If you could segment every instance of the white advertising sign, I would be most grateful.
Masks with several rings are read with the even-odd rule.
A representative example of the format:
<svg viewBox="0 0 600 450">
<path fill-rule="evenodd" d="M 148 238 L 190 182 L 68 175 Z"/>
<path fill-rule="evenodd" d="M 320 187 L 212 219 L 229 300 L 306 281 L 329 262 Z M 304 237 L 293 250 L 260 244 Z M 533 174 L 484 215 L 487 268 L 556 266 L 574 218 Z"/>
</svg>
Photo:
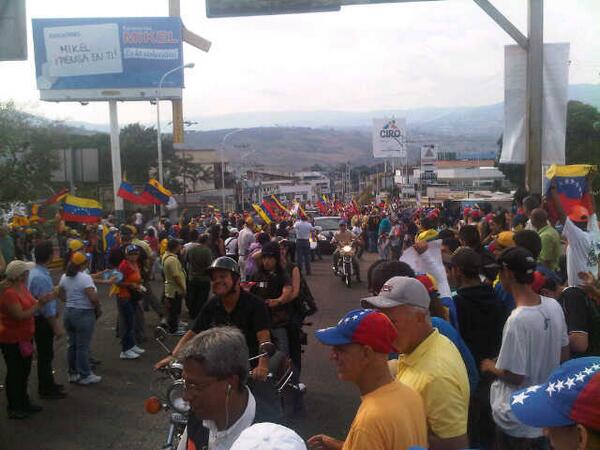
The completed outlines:
<svg viewBox="0 0 600 450">
<path fill-rule="evenodd" d="M 566 117 L 568 97 L 568 85 L 570 44 L 566 43 L 544 44 L 542 141 L 542 165 L 565 164 Z M 527 66 L 527 53 L 517 45 L 505 47 L 505 85 L 503 146 L 500 161 L 501 163 L 522 164 L 526 163 L 526 150 L 527 140 L 526 131 L 527 109 L 527 78 L 526 74 Z"/>
<path fill-rule="evenodd" d="M 59 77 L 123 73 L 120 42 L 118 25 L 114 23 L 102 24 L 53 27 L 44 28 L 44 38 L 47 57 L 47 74 L 51 77 Z"/>
<path fill-rule="evenodd" d="M 373 119 L 372 137 L 373 155 L 376 158 L 406 158 L 406 121 L 404 118 L 398 119 L 381 118 L 383 119 Z"/>
</svg>

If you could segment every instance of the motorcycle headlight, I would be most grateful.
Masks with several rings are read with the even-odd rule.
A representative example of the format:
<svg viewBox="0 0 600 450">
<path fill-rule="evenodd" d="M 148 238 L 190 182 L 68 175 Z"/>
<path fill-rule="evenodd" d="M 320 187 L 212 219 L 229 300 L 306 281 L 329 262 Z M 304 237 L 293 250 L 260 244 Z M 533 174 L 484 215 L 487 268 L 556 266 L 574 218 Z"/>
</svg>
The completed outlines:
<svg viewBox="0 0 600 450">
<path fill-rule="evenodd" d="M 347 245 L 342 248 L 342 250 L 345 252 L 350 252 L 352 251 L 352 247 L 349 245 Z"/>
<path fill-rule="evenodd" d="M 318 240 L 323 241 L 327 241 L 327 237 L 323 234 L 321 233 L 317 235 L 318 239 Z"/>
<path fill-rule="evenodd" d="M 178 380 L 168 389 L 167 394 L 167 402 L 170 408 L 175 411 L 182 414 L 187 414 L 190 410 L 190 405 L 183 397 L 184 388 L 182 380 Z"/>
</svg>

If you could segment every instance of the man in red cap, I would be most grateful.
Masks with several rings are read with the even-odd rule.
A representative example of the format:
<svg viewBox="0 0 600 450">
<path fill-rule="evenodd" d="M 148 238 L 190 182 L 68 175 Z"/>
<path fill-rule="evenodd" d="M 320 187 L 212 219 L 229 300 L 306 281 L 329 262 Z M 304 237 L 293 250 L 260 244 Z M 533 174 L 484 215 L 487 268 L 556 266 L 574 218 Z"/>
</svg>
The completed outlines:
<svg viewBox="0 0 600 450">
<path fill-rule="evenodd" d="M 404 450 L 413 446 L 427 446 L 427 429 L 423 401 L 416 392 L 404 384 L 393 380 L 387 365 L 388 354 L 394 351 L 393 343 L 397 336 L 394 326 L 385 314 L 369 309 L 351 311 L 342 318 L 336 326 L 316 331 L 315 335 L 321 343 L 332 346 L 331 359 L 335 362 L 339 378 L 353 383 L 359 388 L 362 401 L 344 442 L 322 434 L 311 437 L 308 441 L 310 450 L 328 450 L 332 449 L 355 450 Z"/>
<path fill-rule="evenodd" d="M 592 210 L 588 211 L 585 207 L 578 205 L 573 206 L 568 212 L 568 217 L 561 203 L 554 182 L 551 186 L 551 193 L 553 202 L 559 217 L 560 222 L 564 224 L 563 235 L 568 240 L 568 245 L 566 253 L 568 285 L 574 287 L 584 286 L 584 282 L 579 278 L 578 273 L 583 272 L 590 272 L 596 277 L 598 273 L 598 260 L 600 248 L 600 242 L 595 238 L 600 232 L 597 221 L 594 205 L 594 201 L 591 202 Z"/>
</svg>

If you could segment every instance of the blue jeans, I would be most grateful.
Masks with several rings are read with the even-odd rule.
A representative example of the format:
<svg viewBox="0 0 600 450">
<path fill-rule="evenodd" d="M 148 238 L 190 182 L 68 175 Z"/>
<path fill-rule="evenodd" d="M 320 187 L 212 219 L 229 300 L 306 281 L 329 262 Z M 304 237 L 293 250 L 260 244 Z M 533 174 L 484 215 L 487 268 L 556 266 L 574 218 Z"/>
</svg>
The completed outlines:
<svg viewBox="0 0 600 450">
<path fill-rule="evenodd" d="M 64 325 L 68 335 L 68 354 L 69 374 L 72 375 L 78 374 L 83 378 L 88 377 L 91 373 L 89 361 L 90 355 L 90 346 L 94 330 L 96 319 L 95 311 L 91 309 L 66 308 L 64 316 Z"/>
<path fill-rule="evenodd" d="M 377 232 L 375 231 L 367 231 L 366 236 L 367 234 L 367 248 L 369 252 L 373 253 L 377 253 Z"/>
<path fill-rule="evenodd" d="M 298 239 L 296 242 L 296 262 L 301 272 L 305 269 L 304 273 L 309 274 L 311 273 L 311 257 L 310 244 L 308 239 Z"/>
<path fill-rule="evenodd" d="M 120 331 L 122 351 L 124 352 L 135 346 L 134 333 L 134 326 L 136 307 L 136 303 L 130 299 L 118 299 L 117 301 L 119 313 L 121 316 L 120 324 L 124 327 Z"/>
</svg>

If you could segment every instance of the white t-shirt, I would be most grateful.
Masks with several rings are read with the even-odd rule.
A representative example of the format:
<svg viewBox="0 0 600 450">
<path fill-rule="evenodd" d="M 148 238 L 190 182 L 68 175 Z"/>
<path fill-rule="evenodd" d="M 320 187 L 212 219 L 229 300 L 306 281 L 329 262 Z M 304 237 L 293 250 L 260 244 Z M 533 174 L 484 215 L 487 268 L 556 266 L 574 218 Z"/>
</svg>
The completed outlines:
<svg viewBox="0 0 600 450">
<path fill-rule="evenodd" d="M 226 256 L 236 256 L 238 253 L 238 238 L 236 237 L 231 237 L 227 238 L 224 245 L 225 245 L 225 250 Z"/>
<path fill-rule="evenodd" d="M 566 253 L 568 285 L 574 287 L 584 284 L 578 276 L 578 272 L 591 272 L 596 278 L 598 275 L 598 261 L 600 254 L 600 232 L 597 222 L 596 214 L 592 214 L 588 220 L 588 232 L 584 231 L 579 228 L 568 218 L 566 219 L 563 231 L 563 235 L 568 241 Z"/>
<path fill-rule="evenodd" d="M 93 280 L 89 274 L 80 271 L 75 277 L 67 277 L 65 273 L 60 277 L 59 286 L 66 292 L 66 299 L 65 306 L 69 308 L 84 309 L 94 309 L 94 307 L 84 291 L 88 288 L 94 288 L 96 291 L 96 287 Z"/>
<path fill-rule="evenodd" d="M 517 390 L 540 384 L 545 383 L 551 372 L 560 365 L 561 349 L 569 344 L 565 319 L 562 308 L 556 300 L 541 296 L 541 304 L 534 306 L 520 306 L 513 310 L 504 327 L 500 352 L 496 364 L 496 368 L 506 370 L 516 374 L 525 376 L 523 383 L 519 386 L 512 385 L 498 379 L 493 382 L 490 393 L 490 401 L 495 422 L 504 432 L 514 437 L 537 438 L 543 435 L 542 429 L 530 427 L 522 424 L 513 414 L 511 408 L 511 394 Z"/>
<path fill-rule="evenodd" d="M 142 225 L 143 221 L 143 217 L 142 213 L 137 212 L 134 216 L 135 216 L 135 222 L 133 222 L 137 225 Z"/>
</svg>

